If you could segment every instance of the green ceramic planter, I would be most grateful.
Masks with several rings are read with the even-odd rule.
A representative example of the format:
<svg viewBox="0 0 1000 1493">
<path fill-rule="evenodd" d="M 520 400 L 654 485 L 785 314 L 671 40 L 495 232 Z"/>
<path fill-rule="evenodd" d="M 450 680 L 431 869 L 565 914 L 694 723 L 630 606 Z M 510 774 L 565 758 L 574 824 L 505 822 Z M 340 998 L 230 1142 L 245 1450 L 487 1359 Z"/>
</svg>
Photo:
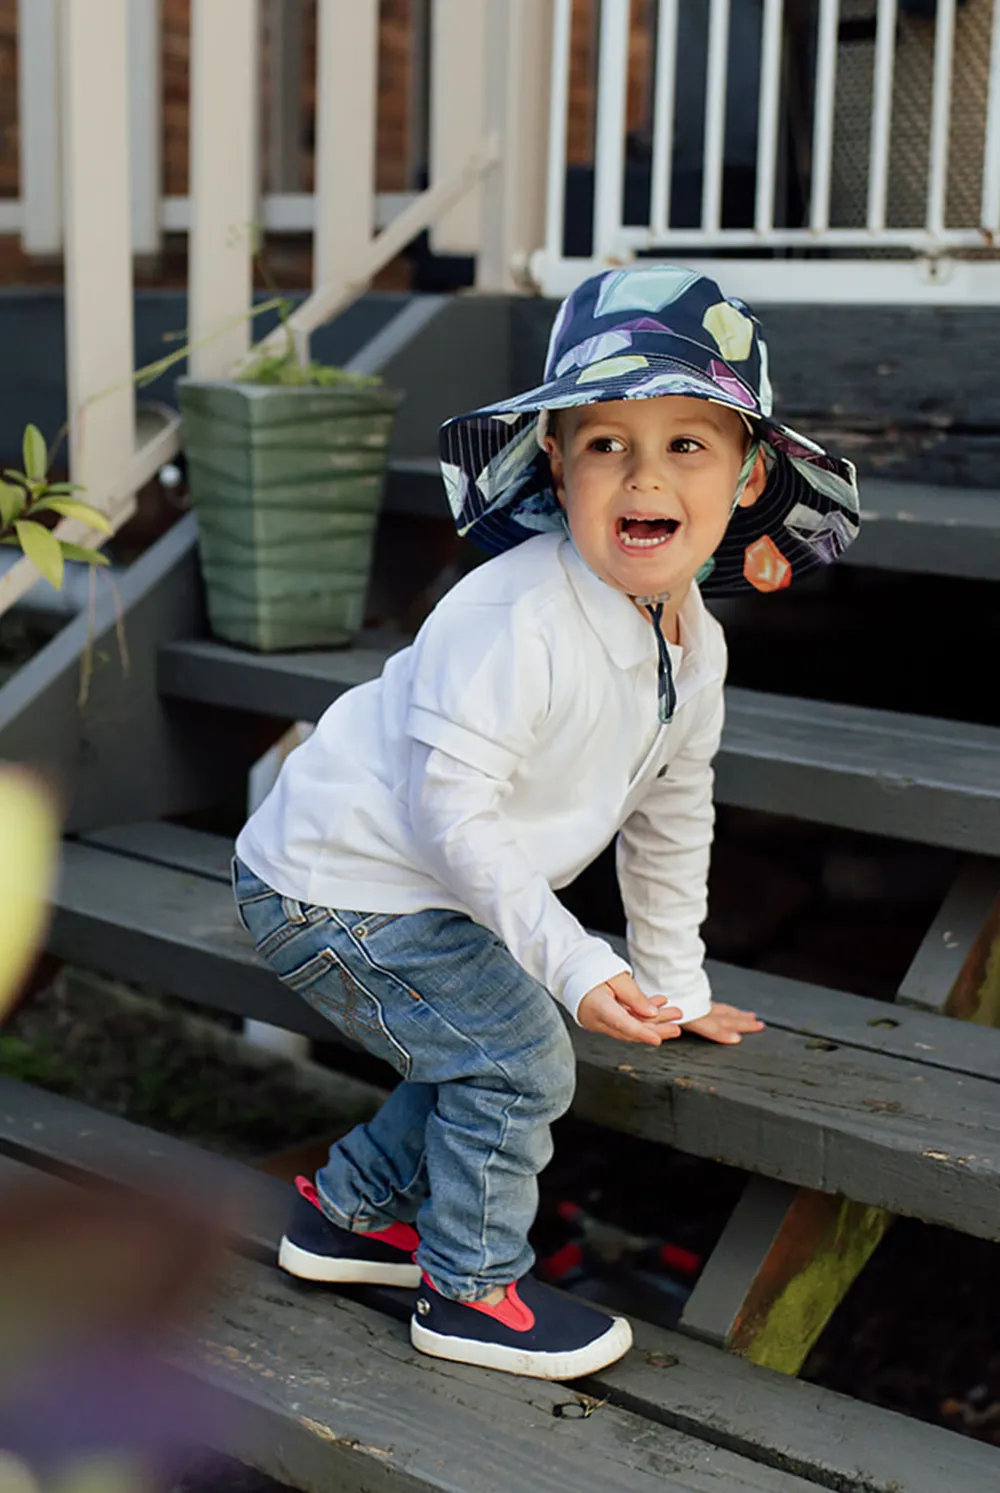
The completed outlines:
<svg viewBox="0 0 1000 1493">
<path fill-rule="evenodd" d="M 231 382 L 182 379 L 178 383 L 191 496 L 198 517 L 201 557 L 212 629 L 217 636 L 265 652 L 347 644 L 361 624 L 375 529 L 398 394 L 384 387 L 344 384 L 329 388 L 268 386 Z"/>
</svg>

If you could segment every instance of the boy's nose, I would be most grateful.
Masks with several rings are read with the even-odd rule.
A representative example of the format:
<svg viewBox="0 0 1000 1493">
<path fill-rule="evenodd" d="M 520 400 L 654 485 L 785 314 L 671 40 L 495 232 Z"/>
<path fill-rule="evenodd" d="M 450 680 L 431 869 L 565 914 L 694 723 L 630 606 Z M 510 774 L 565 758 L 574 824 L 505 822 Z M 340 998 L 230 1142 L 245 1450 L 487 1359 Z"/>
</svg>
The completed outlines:
<svg viewBox="0 0 1000 1493">
<path fill-rule="evenodd" d="M 648 458 L 637 458 L 632 465 L 626 480 L 626 487 L 632 491 L 662 491 L 665 485 L 665 478 L 660 464 Z"/>
</svg>

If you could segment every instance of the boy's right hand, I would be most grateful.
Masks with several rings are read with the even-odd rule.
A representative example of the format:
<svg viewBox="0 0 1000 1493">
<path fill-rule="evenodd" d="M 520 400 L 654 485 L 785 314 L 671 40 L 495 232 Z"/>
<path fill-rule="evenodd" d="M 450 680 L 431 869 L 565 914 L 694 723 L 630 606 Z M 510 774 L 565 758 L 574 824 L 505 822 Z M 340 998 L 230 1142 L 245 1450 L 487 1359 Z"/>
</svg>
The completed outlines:
<svg viewBox="0 0 1000 1493">
<path fill-rule="evenodd" d="M 578 1023 L 588 1030 L 620 1040 L 659 1046 L 662 1041 L 681 1036 L 681 1026 L 670 1023 L 681 1016 L 681 1010 L 669 1006 L 665 997 L 648 998 L 641 991 L 631 975 L 623 972 L 588 992 L 581 1001 L 577 1014 Z"/>
</svg>

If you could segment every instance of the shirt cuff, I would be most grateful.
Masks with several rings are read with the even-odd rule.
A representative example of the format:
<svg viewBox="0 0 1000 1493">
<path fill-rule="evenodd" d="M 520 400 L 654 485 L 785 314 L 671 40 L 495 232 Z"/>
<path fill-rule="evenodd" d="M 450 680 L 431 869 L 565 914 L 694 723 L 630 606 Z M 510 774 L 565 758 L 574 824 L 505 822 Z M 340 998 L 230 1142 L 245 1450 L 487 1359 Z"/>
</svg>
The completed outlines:
<svg viewBox="0 0 1000 1493">
<path fill-rule="evenodd" d="M 578 1009 L 585 995 L 598 986 L 623 973 L 631 973 L 631 966 L 602 939 L 590 937 L 559 968 L 552 987 L 553 994 L 579 1025 Z"/>
<path fill-rule="evenodd" d="M 636 968 L 635 977 L 641 990 L 648 995 L 661 995 L 666 997 L 669 1006 L 679 1009 L 681 1013 L 677 1023 L 683 1025 L 701 1018 L 710 1012 L 712 1004 L 712 990 L 705 970 L 699 970 L 697 976 L 688 982 L 680 993 L 673 989 L 671 980 L 658 984 L 654 979 L 644 978 L 644 972 Z"/>
</svg>

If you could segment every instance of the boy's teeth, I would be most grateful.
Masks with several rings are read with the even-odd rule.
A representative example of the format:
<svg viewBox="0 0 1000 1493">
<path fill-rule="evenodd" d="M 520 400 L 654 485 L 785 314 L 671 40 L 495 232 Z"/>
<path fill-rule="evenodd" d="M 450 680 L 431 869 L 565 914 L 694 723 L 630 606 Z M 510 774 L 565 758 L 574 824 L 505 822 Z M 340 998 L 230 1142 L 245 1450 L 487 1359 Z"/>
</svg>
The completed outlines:
<svg viewBox="0 0 1000 1493">
<path fill-rule="evenodd" d="M 627 547 L 642 548 L 660 547 L 671 539 L 678 526 L 676 520 L 664 519 L 638 519 L 625 517 L 619 524 L 619 534 L 622 541 Z"/>
</svg>

